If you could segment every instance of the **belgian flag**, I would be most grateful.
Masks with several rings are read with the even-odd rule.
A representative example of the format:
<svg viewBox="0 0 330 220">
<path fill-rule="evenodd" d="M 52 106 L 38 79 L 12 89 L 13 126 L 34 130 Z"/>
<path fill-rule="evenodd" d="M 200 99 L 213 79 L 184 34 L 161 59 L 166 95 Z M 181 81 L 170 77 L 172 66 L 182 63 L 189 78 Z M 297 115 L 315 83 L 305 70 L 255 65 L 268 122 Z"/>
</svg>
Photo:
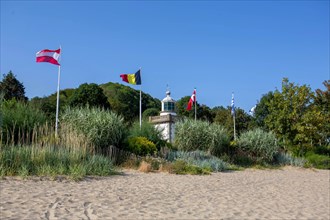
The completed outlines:
<svg viewBox="0 0 330 220">
<path fill-rule="evenodd" d="M 126 82 L 130 84 L 139 85 L 141 85 L 141 77 L 140 70 L 139 70 L 134 74 L 121 74 L 120 76 L 124 82 Z"/>
</svg>

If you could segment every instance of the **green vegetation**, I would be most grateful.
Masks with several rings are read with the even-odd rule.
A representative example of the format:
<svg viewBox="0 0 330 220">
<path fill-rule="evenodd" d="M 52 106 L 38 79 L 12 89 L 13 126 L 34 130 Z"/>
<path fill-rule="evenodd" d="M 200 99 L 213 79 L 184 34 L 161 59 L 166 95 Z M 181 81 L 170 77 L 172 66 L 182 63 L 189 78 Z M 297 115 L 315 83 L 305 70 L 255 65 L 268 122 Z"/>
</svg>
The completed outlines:
<svg viewBox="0 0 330 220">
<path fill-rule="evenodd" d="M 254 130 L 248 131 L 242 134 L 239 138 L 237 142 L 238 146 L 239 149 L 245 153 L 248 158 L 256 163 L 267 162 L 269 162 L 273 160 L 274 155 L 278 152 L 279 148 L 276 137 L 275 136 L 272 132 L 265 132 L 259 128 Z"/>
<path fill-rule="evenodd" d="M 1 119 L 1 125 L 0 132 L 1 142 L 4 144 L 18 144 L 19 138 L 23 138 L 24 141 L 31 142 L 33 130 L 37 127 L 45 124 L 47 119 L 46 115 L 40 110 L 32 105 L 28 103 L 17 101 L 14 99 L 10 99 L 12 100 L 7 100 L 1 101 L 0 105 Z"/>
<path fill-rule="evenodd" d="M 213 154 L 218 155 L 229 145 L 229 138 L 226 133 L 225 129 L 221 126 L 216 124 L 211 124 L 206 121 L 197 121 L 190 119 L 186 119 L 181 121 L 176 124 L 175 137 L 175 144 L 179 150 L 186 151 L 196 151 L 194 150 L 208 151 Z"/>
<path fill-rule="evenodd" d="M 0 176 L 17 175 L 25 177 L 30 175 L 49 176 L 66 175 L 73 179 L 79 179 L 87 175 L 110 175 L 114 170 L 110 157 L 116 163 L 130 157 L 125 163 L 133 165 L 145 172 L 162 170 L 178 174 L 207 174 L 226 170 L 237 169 L 237 166 L 265 166 L 269 167 L 289 165 L 303 167 L 313 167 L 323 169 L 330 169 L 330 114 L 329 110 L 330 94 L 330 80 L 324 82 L 325 90 L 318 89 L 314 92 L 306 85 L 300 86 L 283 79 L 281 90 L 271 91 L 261 97 L 253 116 L 248 115 L 244 110 L 236 107 L 236 122 L 237 140 L 233 141 L 233 119 L 229 107 L 218 106 L 212 109 L 205 105 L 197 103 L 197 121 L 193 120 L 195 111 L 185 111 L 190 96 L 180 98 L 176 104 L 177 113 L 181 120 L 176 123 L 175 140 L 173 145 L 164 141 L 161 132 L 148 122 L 143 121 L 141 129 L 137 121 L 138 115 L 139 91 L 117 83 L 108 83 L 99 86 L 95 84 L 83 84 L 76 89 L 66 89 L 59 92 L 61 98 L 59 133 L 55 138 L 53 125 L 48 123 L 55 121 L 56 93 L 44 98 L 37 97 L 27 102 L 23 84 L 18 81 L 13 73 L 9 72 L 0 83 Z M 144 120 L 150 116 L 159 114 L 160 101 L 142 92 L 142 107 Z"/>
<path fill-rule="evenodd" d="M 62 115 L 61 122 L 62 132 L 66 133 L 68 130 L 75 133 L 79 136 L 83 136 L 85 140 L 98 149 L 101 150 L 108 147 L 112 145 L 116 146 L 120 148 L 126 134 L 126 129 L 123 118 L 112 112 L 107 111 L 102 109 L 94 108 L 87 108 L 67 108 Z"/>
<path fill-rule="evenodd" d="M 59 175 L 66 175 L 75 180 L 77 180 L 87 175 L 93 175 L 104 176 L 113 174 L 115 170 L 110 159 L 97 155 L 91 155 L 80 149 L 74 149 L 59 147 L 54 147 L 16 146 L 9 147 L 5 147 L 0 149 L 0 176 L 16 176 L 16 175 L 24 177 L 35 175 L 40 176 L 49 176 L 54 178 Z"/>
<path fill-rule="evenodd" d="M 144 137 L 132 137 L 128 139 L 128 151 L 129 151 L 137 155 L 145 156 L 146 155 L 153 155 L 156 151 L 157 153 L 157 149 L 155 144 Z"/>
</svg>

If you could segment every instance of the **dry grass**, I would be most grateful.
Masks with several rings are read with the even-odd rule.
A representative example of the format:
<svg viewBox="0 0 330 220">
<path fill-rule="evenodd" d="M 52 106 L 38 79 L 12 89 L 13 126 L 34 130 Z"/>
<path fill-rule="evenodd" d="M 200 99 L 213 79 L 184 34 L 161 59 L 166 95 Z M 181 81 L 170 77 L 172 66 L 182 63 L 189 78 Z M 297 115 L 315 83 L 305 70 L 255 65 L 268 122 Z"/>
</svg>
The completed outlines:
<svg viewBox="0 0 330 220">
<path fill-rule="evenodd" d="M 152 171 L 152 168 L 151 164 L 148 163 L 144 161 L 142 161 L 139 167 L 138 171 L 146 173 L 148 173 Z"/>
</svg>

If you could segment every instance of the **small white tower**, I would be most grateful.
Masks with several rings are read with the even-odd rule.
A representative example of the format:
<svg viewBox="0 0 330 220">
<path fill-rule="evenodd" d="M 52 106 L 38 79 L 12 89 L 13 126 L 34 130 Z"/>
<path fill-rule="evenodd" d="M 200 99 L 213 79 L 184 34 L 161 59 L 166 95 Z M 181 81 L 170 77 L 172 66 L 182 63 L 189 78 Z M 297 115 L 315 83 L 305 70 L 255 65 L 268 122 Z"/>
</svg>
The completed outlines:
<svg viewBox="0 0 330 220">
<path fill-rule="evenodd" d="M 149 121 L 154 124 L 156 128 L 162 131 L 163 138 L 169 142 L 172 143 L 174 139 L 175 123 L 177 116 L 175 112 L 175 100 L 170 97 L 170 92 L 168 88 L 166 92 L 166 96 L 161 102 L 161 109 L 160 116 L 153 116 L 149 117 Z"/>
</svg>

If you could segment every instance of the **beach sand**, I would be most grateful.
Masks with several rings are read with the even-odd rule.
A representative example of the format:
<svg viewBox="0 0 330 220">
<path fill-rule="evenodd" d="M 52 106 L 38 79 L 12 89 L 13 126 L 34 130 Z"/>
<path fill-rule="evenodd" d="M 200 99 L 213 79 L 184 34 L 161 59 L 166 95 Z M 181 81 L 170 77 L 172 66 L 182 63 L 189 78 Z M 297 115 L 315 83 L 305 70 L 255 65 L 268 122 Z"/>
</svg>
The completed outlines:
<svg viewBox="0 0 330 220">
<path fill-rule="evenodd" d="M 281 169 L 269 170 L 261 170 L 249 169 L 242 171 L 226 172 L 203 176 L 181 175 L 176 175 L 165 173 L 143 173 L 132 170 L 124 170 L 122 175 L 98 178 L 87 178 L 82 181 L 76 182 L 67 180 L 55 181 L 34 178 L 27 180 L 19 180 L 7 177 L 0 181 L 0 219 L 133 219 L 330 219 L 330 200 L 329 189 L 330 171 L 286 167 Z"/>
</svg>

